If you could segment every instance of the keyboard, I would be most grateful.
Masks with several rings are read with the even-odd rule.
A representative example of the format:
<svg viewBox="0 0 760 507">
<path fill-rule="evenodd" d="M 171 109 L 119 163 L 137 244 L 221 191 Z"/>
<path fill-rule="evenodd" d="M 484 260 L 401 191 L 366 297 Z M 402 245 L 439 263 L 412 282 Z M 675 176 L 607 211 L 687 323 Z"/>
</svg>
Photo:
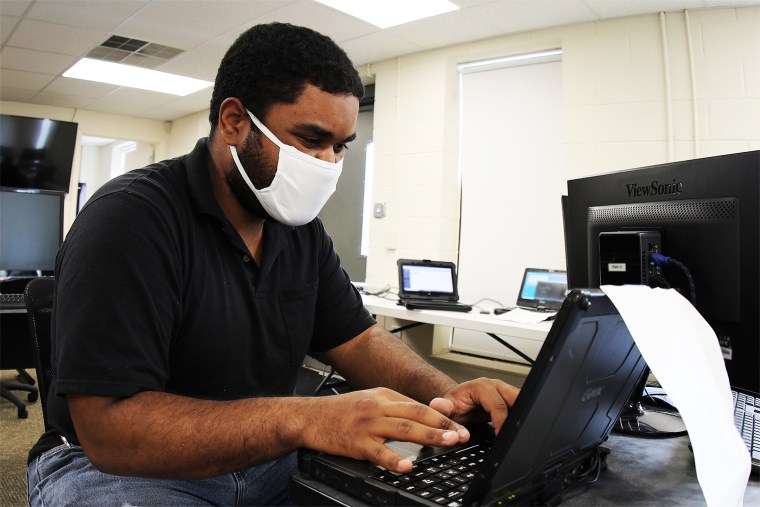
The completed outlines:
<svg viewBox="0 0 760 507">
<path fill-rule="evenodd" d="M 0 308 L 10 309 L 21 308 L 25 308 L 24 298 L 24 294 L 0 294 Z"/>
<path fill-rule="evenodd" d="M 756 397 L 746 393 L 732 390 L 734 405 L 734 422 L 751 455 L 752 467 L 757 470 L 760 465 L 760 397 Z"/>
<path fill-rule="evenodd" d="M 419 300 L 409 299 L 405 299 L 400 302 L 408 309 L 433 310 L 468 312 L 472 310 L 472 306 L 461 303 L 449 301 Z"/>
<path fill-rule="evenodd" d="M 483 443 L 424 459 L 415 462 L 412 471 L 406 474 L 399 474 L 384 470 L 372 476 L 374 479 L 427 500 L 443 505 L 456 505 L 468 490 L 470 482 L 474 479 L 477 469 L 481 466 L 490 447 L 490 443 Z"/>
</svg>

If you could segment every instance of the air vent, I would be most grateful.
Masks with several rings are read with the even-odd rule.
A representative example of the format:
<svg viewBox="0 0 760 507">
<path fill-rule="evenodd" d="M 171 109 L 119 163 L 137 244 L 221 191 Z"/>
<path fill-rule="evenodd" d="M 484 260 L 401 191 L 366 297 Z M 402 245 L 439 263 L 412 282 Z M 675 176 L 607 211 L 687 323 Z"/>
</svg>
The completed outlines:
<svg viewBox="0 0 760 507">
<path fill-rule="evenodd" d="M 172 58 L 182 53 L 183 50 L 150 42 L 117 35 L 113 35 L 100 45 L 90 51 L 87 56 L 94 59 L 148 68 L 155 68 L 165 63 Z"/>
</svg>

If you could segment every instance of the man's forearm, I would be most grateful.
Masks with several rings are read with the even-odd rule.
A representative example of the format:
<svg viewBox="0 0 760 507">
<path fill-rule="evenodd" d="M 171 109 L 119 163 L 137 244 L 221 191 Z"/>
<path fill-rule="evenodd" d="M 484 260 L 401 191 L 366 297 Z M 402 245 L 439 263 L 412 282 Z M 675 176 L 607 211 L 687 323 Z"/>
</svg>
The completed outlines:
<svg viewBox="0 0 760 507">
<path fill-rule="evenodd" d="M 68 396 L 78 436 L 86 453 L 97 468 L 114 474 L 192 479 L 212 476 L 237 470 L 282 456 L 302 445 L 303 429 L 319 411 L 317 399 L 301 398 L 261 398 L 222 402 L 196 399 L 157 392 L 143 392 L 129 398 L 119 399 L 84 396 Z"/>
<path fill-rule="evenodd" d="M 325 354 L 327 359 L 349 382 L 354 388 L 367 388 L 381 386 L 395 390 L 425 404 L 429 403 L 433 398 L 441 396 L 458 383 L 428 363 L 397 337 L 389 333 L 380 326 L 376 325 L 350 342 Z"/>
</svg>

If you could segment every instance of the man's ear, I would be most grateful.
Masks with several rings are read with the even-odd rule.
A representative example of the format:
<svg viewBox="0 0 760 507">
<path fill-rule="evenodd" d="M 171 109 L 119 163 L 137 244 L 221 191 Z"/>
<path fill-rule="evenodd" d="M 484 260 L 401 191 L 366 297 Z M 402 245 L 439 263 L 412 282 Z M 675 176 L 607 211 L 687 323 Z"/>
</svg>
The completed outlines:
<svg viewBox="0 0 760 507">
<path fill-rule="evenodd" d="M 221 137 L 225 144 L 230 145 L 240 146 L 250 131 L 251 122 L 245 107 L 239 99 L 231 97 L 224 100 L 220 106 L 217 129 L 217 135 Z"/>
</svg>

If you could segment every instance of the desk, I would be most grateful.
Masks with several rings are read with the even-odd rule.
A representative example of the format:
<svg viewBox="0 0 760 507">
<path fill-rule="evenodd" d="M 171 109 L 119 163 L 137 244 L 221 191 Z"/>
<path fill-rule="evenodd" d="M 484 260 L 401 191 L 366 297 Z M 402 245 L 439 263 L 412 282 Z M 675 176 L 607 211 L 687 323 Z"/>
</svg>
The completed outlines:
<svg viewBox="0 0 760 507">
<path fill-rule="evenodd" d="M 611 452 L 607 459 L 608 470 L 604 472 L 596 483 L 568 492 L 561 505 L 566 506 L 611 505 L 659 506 L 672 505 L 706 505 L 696 475 L 693 456 L 688 447 L 688 437 L 665 439 L 645 439 L 613 434 L 605 445 Z M 329 487 L 316 482 L 299 474 L 291 478 L 290 495 L 300 499 L 307 495 L 309 505 L 344 505 L 357 506 L 366 505 Z M 744 497 L 744 505 L 760 505 L 760 479 L 756 474 L 750 478 Z"/>
<path fill-rule="evenodd" d="M 498 318 L 491 314 L 482 314 L 475 310 L 468 312 L 456 312 L 432 310 L 409 310 L 393 301 L 382 297 L 362 295 L 364 305 L 388 331 L 409 329 L 413 326 L 422 324 L 470 330 L 497 336 L 508 344 L 514 346 L 534 360 L 552 325 L 552 321 L 546 321 L 536 324 L 528 324 L 513 322 Z M 450 351 L 450 338 L 435 339 L 429 331 L 426 335 L 410 336 L 405 341 L 420 354 L 427 357 L 438 367 L 459 381 L 466 380 L 483 375 L 483 368 L 492 372 L 501 372 L 506 376 L 505 381 L 520 386 L 531 367 L 526 364 L 516 363 L 454 352 Z M 459 378 L 446 367 L 445 363 L 455 363 L 462 372 Z"/>
</svg>

